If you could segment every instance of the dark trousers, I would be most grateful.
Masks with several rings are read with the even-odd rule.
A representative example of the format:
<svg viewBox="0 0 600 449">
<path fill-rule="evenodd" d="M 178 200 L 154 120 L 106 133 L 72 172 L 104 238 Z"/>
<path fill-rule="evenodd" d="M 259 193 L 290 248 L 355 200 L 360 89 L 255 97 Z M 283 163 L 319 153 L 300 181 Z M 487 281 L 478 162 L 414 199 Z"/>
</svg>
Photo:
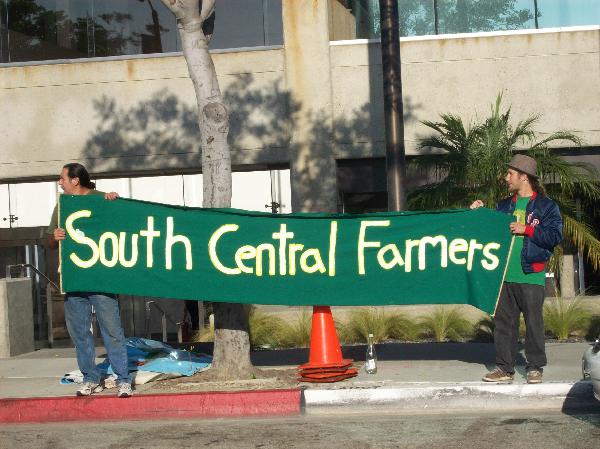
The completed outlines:
<svg viewBox="0 0 600 449">
<path fill-rule="evenodd" d="M 496 354 L 496 365 L 507 373 L 514 373 L 514 365 L 518 351 L 519 323 L 520 314 L 523 313 L 526 326 L 525 345 L 525 354 L 527 361 L 526 370 L 534 369 L 542 371 L 542 367 L 546 365 L 547 361 L 545 351 L 545 345 L 543 315 L 543 306 L 545 294 L 545 286 L 505 282 L 502 288 L 494 319 L 494 339 Z"/>
</svg>

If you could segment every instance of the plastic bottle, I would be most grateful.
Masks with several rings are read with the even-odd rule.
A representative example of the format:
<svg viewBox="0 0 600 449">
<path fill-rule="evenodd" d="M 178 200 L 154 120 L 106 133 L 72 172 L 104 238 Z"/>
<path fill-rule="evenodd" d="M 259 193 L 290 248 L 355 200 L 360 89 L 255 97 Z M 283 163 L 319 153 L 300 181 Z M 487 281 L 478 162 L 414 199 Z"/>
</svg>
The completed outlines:
<svg viewBox="0 0 600 449">
<path fill-rule="evenodd" d="M 368 344 L 366 352 L 366 358 L 365 369 L 368 374 L 377 374 L 377 358 L 375 348 L 373 342 L 373 334 L 368 334 Z"/>
</svg>

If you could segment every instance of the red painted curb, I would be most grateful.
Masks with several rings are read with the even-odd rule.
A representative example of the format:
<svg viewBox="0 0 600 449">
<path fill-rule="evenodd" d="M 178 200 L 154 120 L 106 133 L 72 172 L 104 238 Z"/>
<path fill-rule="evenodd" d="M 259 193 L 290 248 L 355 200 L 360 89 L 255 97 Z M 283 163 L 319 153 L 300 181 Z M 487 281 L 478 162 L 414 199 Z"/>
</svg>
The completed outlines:
<svg viewBox="0 0 600 449">
<path fill-rule="evenodd" d="M 176 418 L 203 418 L 261 416 L 287 416 L 300 414 L 301 392 L 298 388 L 285 390 L 270 390 L 227 392 L 207 392 L 183 394 L 142 394 L 123 399 L 112 396 L 66 397 L 9 399 L 0 399 L 0 423 L 30 423 L 72 421 L 135 420 L 146 420 Z"/>
</svg>

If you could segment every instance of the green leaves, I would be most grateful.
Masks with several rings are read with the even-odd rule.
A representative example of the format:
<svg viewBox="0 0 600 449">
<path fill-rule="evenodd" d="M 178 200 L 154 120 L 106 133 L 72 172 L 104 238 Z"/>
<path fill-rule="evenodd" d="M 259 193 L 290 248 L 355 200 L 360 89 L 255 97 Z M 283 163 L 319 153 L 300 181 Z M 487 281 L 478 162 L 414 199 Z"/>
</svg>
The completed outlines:
<svg viewBox="0 0 600 449">
<path fill-rule="evenodd" d="M 447 340 L 456 341 L 460 341 L 465 337 L 471 334 L 473 329 L 473 325 L 468 320 L 463 317 L 457 308 L 450 308 L 443 306 L 437 306 L 433 313 L 428 316 L 421 318 L 420 324 L 425 335 L 433 338 L 437 342 L 442 342 Z"/>
<path fill-rule="evenodd" d="M 493 103 L 488 117 L 465 125 L 461 117 L 451 114 L 442 114 L 438 122 L 426 121 L 422 123 L 435 133 L 422 140 L 419 147 L 424 155 L 412 159 L 409 169 L 427 173 L 434 181 L 415 190 L 409 196 L 410 207 L 414 209 L 436 209 L 465 207 L 476 199 L 481 199 L 487 207 L 494 208 L 498 200 L 509 195 L 504 180 L 508 162 L 515 152 L 522 152 L 535 158 L 538 164 L 538 172 L 548 191 L 549 196 L 558 203 L 563 216 L 565 241 L 582 252 L 596 271 L 600 270 L 600 243 L 595 234 L 584 211 L 577 212 L 577 199 L 590 204 L 600 199 L 600 175 L 593 165 L 583 162 L 568 162 L 553 147 L 580 147 L 583 142 L 578 136 L 568 130 L 558 130 L 539 139 L 535 129 L 541 116 L 535 114 L 512 125 L 510 108 L 502 110 L 502 92 Z M 562 248 L 557 248 L 556 254 L 562 253 Z"/>
<path fill-rule="evenodd" d="M 578 298 L 567 300 L 562 298 L 558 298 L 551 303 L 544 306 L 544 322 L 546 331 L 559 340 L 566 340 L 573 334 L 578 333 L 584 335 L 589 326 L 592 316 L 581 304 Z"/>
<path fill-rule="evenodd" d="M 366 343 L 369 332 L 373 334 L 374 343 L 379 343 L 388 340 L 396 340 L 413 341 L 417 340 L 419 330 L 417 325 L 409 318 L 399 313 L 389 313 L 383 308 L 368 307 L 351 311 L 347 320 L 336 324 L 340 334 L 340 340 L 347 343 Z"/>
</svg>

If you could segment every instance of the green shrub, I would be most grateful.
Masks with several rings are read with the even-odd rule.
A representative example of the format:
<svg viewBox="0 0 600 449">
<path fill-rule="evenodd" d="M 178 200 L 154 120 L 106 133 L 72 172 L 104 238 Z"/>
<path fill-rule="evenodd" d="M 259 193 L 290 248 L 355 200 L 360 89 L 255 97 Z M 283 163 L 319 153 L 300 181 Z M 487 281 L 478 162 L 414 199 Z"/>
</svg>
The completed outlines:
<svg viewBox="0 0 600 449">
<path fill-rule="evenodd" d="M 591 320 L 591 315 L 581 304 L 580 300 L 577 298 L 567 301 L 562 298 L 557 298 L 556 300 L 544 306 L 544 320 L 546 332 L 559 340 L 566 340 L 573 334 L 581 334 L 586 331 Z"/>
<path fill-rule="evenodd" d="M 343 324 L 338 324 L 337 326 L 340 332 L 340 339 L 346 343 L 366 343 L 369 332 L 373 334 L 375 343 L 383 341 L 388 338 L 389 330 L 388 317 L 383 309 L 379 308 L 365 308 L 351 311 Z"/>
<path fill-rule="evenodd" d="M 373 341 L 377 343 L 391 339 L 412 340 L 416 340 L 418 333 L 417 326 L 409 319 L 402 315 L 397 313 L 393 314 L 388 313 L 382 308 L 370 307 L 351 311 L 346 321 L 342 323 L 336 323 L 340 338 L 344 343 L 362 343 L 367 342 L 369 332 L 373 335 Z"/>
<path fill-rule="evenodd" d="M 520 340 L 524 340 L 526 333 L 526 326 L 524 318 L 525 317 L 521 314 L 519 318 L 519 338 Z"/>
<path fill-rule="evenodd" d="M 275 348 L 280 347 L 283 338 L 285 323 L 282 319 L 276 316 L 252 309 L 249 315 L 249 333 L 251 346 L 256 347 L 268 347 Z"/>
<path fill-rule="evenodd" d="M 596 315 L 595 315 L 593 316 L 592 316 L 585 336 L 586 340 L 595 341 L 596 339 L 600 338 L 600 316 Z"/>
<path fill-rule="evenodd" d="M 422 332 L 422 329 L 419 323 L 414 320 L 414 318 L 409 318 L 402 314 L 393 314 L 390 318 L 390 338 L 396 340 L 409 341 L 413 342 L 419 340 L 419 336 Z"/>
<path fill-rule="evenodd" d="M 211 325 L 202 328 L 198 330 L 193 332 L 190 337 L 191 342 L 214 342 L 214 328 L 211 322 Z"/>
<path fill-rule="evenodd" d="M 281 337 L 281 347 L 306 347 L 310 346 L 312 323 L 312 314 L 307 311 L 309 310 L 303 310 L 302 312 L 297 314 L 294 321 L 284 326 Z"/>
<path fill-rule="evenodd" d="M 491 315 L 481 319 L 474 325 L 473 334 L 473 338 L 478 341 L 490 342 L 493 341 L 495 325 L 493 317 Z M 519 319 L 519 339 L 524 339 L 526 330 L 524 319 L 522 314 Z"/>
<path fill-rule="evenodd" d="M 478 341 L 482 341 L 487 342 L 493 341 L 494 331 L 495 326 L 492 315 L 485 317 L 481 319 L 474 325 L 473 334 L 473 338 Z"/>
<path fill-rule="evenodd" d="M 461 316 L 457 308 L 450 308 L 443 306 L 438 306 L 430 316 L 422 317 L 420 323 L 423 329 L 423 334 L 428 337 L 433 338 L 438 342 L 442 342 L 448 340 L 459 341 L 470 335 L 472 331 L 472 324 L 467 320 Z"/>
</svg>

